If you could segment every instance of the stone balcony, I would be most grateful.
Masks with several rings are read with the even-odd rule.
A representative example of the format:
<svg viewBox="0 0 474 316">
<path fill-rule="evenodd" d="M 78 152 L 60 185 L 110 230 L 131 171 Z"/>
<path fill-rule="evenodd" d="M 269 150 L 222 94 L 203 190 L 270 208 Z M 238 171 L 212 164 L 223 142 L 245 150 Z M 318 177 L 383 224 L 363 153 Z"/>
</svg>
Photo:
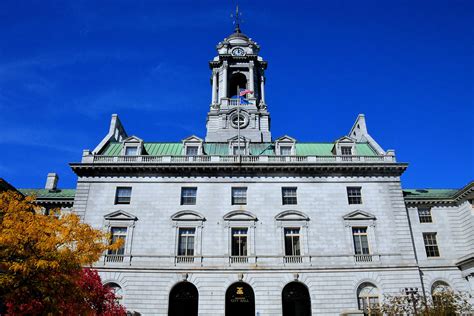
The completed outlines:
<svg viewBox="0 0 474 316">
<path fill-rule="evenodd" d="M 264 268 L 282 268 L 286 267 L 301 268 L 317 267 L 318 268 L 344 268 L 360 266 L 381 266 L 397 264 L 403 260 L 400 254 L 387 253 L 383 254 L 357 255 L 346 254 L 330 255 L 312 255 L 290 256 L 273 256 L 271 255 L 251 256 L 167 256 L 138 254 L 134 255 L 105 255 L 97 265 L 116 267 L 124 266 L 164 268 L 183 268 L 214 269 L 218 267 L 222 269 L 231 269 L 237 267 L 244 269 L 250 269 L 256 266 Z"/>
</svg>

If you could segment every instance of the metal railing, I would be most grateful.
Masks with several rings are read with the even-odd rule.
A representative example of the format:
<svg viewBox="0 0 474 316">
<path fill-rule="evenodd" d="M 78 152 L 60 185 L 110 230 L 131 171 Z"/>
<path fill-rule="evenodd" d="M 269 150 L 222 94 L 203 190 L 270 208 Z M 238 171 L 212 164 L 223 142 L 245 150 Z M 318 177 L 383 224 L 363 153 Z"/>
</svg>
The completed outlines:
<svg viewBox="0 0 474 316">
<path fill-rule="evenodd" d="M 149 156 L 145 155 L 135 156 L 115 156 L 93 155 L 84 156 L 82 162 L 101 163 L 132 163 L 159 164 L 176 163 L 180 164 L 195 163 L 258 163 L 266 164 L 279 163 L 300 163 L 305 164 L 318 163 L 349 163 L 353 162 L 358 163 L 380 163 L 395 162 L 395 157 L 390 155 L 382 156 L 252 156 L 248 155 L 240 156 L 235 155 L 214 156 L 210 155 L 190 156 Z"/>
</svg>

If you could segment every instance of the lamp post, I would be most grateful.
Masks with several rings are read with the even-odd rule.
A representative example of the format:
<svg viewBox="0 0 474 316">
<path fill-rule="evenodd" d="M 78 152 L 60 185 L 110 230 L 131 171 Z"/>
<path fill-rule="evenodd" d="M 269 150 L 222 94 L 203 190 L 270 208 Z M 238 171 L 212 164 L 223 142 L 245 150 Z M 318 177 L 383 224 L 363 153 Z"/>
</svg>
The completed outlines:
<svg viewBox="0 0 474 316">
<path fill-rule="evenodd" d="M 404 291 L 405 293 L 408 297 L 409 303 L 410 301 L 413 305 L 413 311 L 415 316 L 418 315 L 417 306 L 417 299 L 416 295 L 418 294 L 418 288 L 414 287 L 416 288 L 405 288 Z"/>
</svg>

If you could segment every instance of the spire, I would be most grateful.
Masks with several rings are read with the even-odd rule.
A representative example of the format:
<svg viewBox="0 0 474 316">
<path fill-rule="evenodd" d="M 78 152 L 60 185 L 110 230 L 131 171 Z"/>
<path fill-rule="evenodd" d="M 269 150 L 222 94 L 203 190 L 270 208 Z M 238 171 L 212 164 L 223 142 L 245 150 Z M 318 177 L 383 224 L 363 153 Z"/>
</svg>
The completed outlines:
<svg viewBox="0 0 474 316">
<path fill-rule="evenodd" d="M 239 8 L 237 3 L 236 8 L 236 10 L 234 14 L 231 14 L 231 16 L 234 20 L 233 23 L 235 26 L 234 32 L 237 33 L 241 33 L 240 26 L 241 21 L 242 23 L 241 17 L 241 13 L 239 12 Z"/>
</svg>

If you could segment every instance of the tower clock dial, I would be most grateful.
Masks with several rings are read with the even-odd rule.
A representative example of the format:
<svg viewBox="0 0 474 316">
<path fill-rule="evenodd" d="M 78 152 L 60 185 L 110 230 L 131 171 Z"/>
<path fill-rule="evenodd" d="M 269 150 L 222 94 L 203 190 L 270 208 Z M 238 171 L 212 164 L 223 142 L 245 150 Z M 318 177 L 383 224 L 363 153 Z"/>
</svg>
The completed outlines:
<svg viewBox="0 0 474 316">
<path fill-rule="evenodd" d="M 243 48 L 239 47 L 235 48 L 234 48 L 231 53 L 234 56 L 245 56 L 245 52 Z"/>
</svg>

